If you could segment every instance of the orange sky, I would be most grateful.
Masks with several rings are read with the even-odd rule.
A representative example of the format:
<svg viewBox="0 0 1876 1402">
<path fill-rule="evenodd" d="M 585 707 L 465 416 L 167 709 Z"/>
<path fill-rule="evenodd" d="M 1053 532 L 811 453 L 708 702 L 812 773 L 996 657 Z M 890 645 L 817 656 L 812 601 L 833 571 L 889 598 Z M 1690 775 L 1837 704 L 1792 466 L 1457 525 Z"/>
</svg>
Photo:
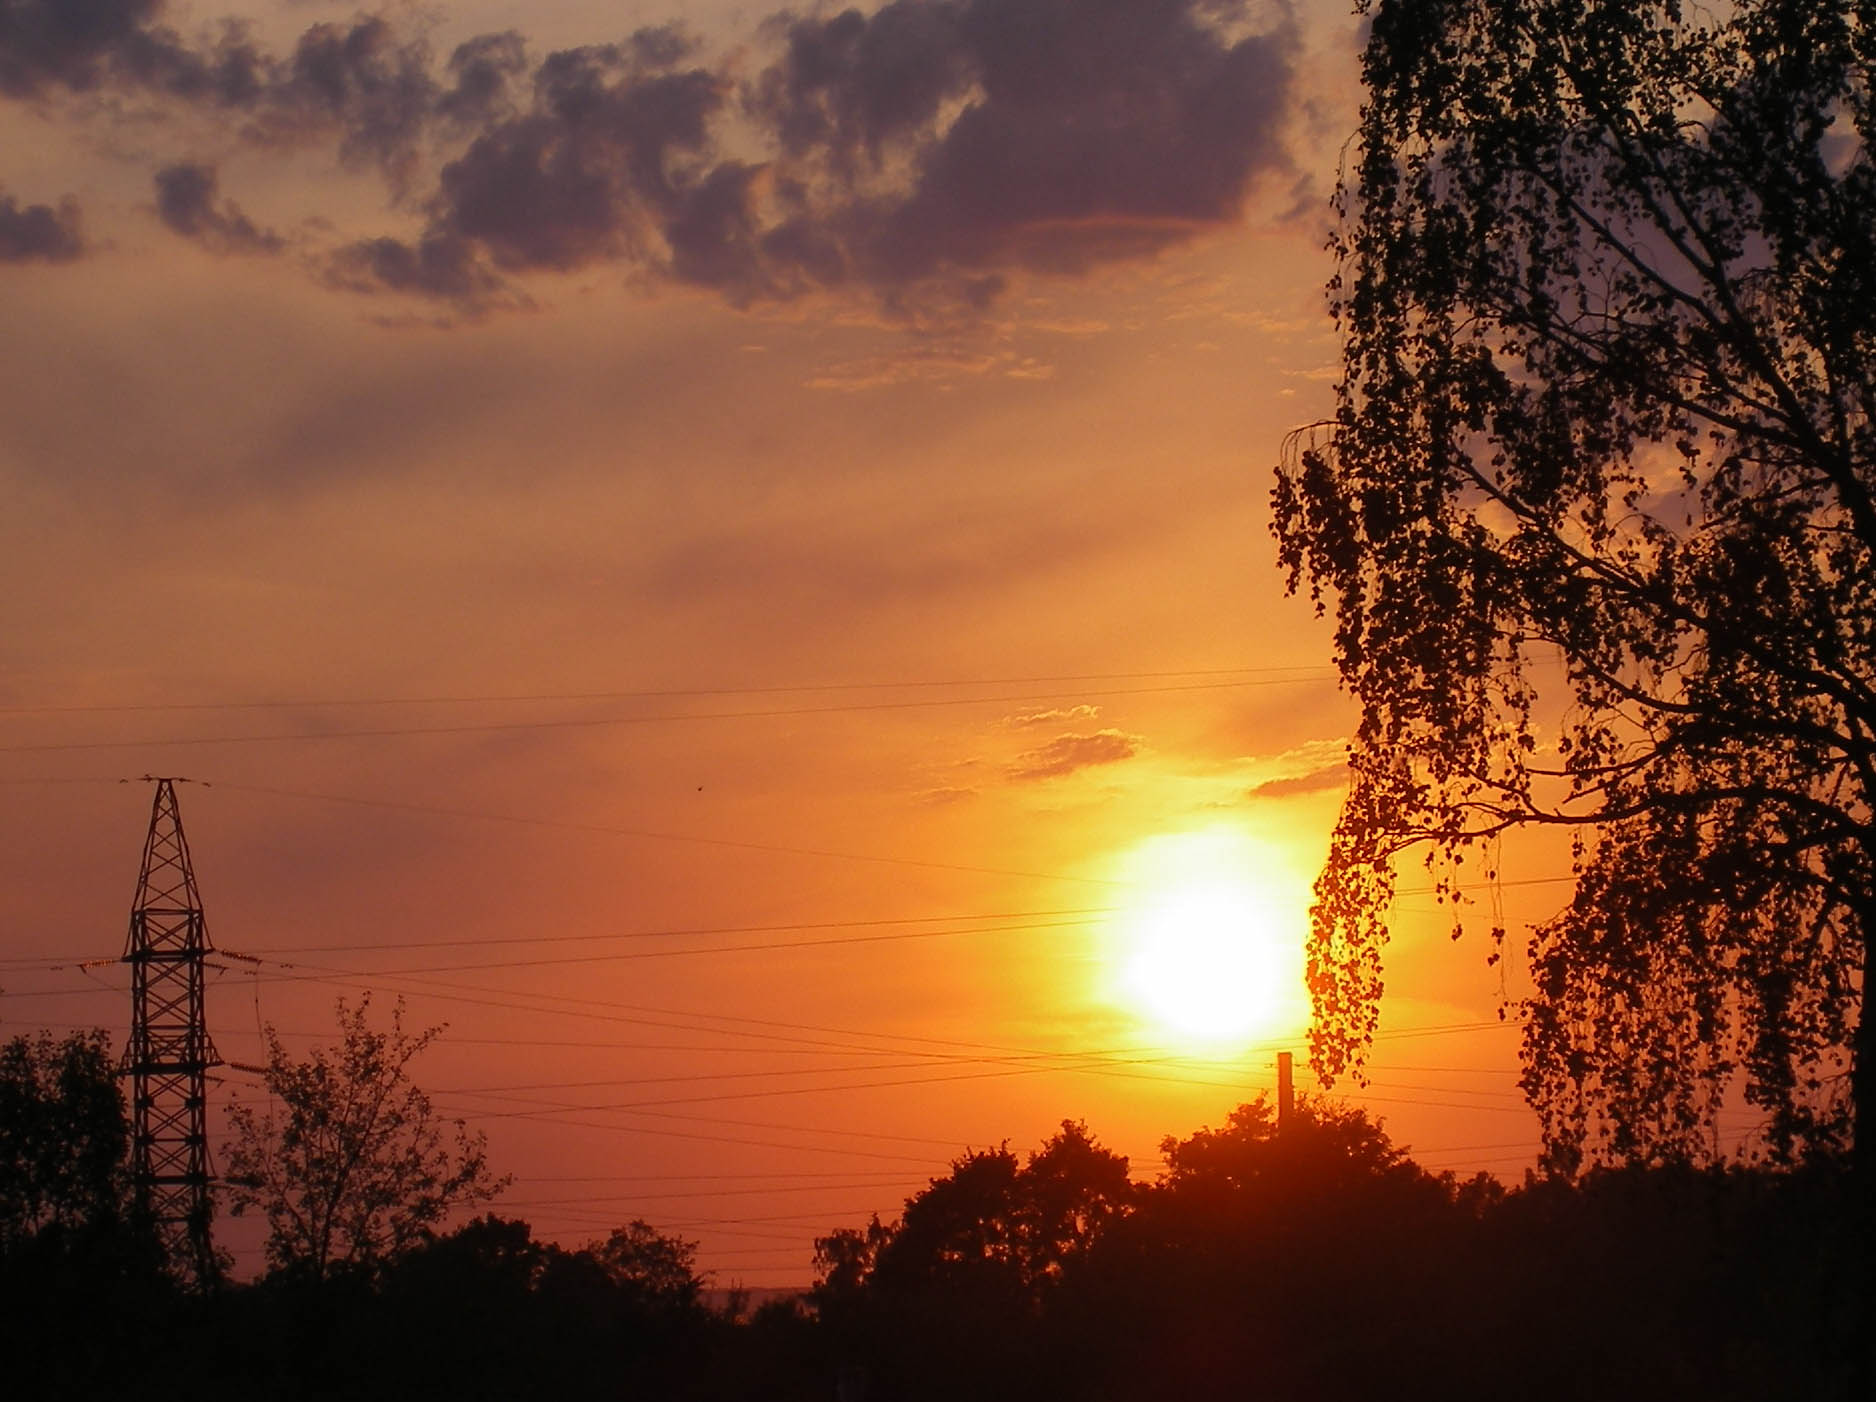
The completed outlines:
<svg viewBox="0 0 1876 1402">
<path fill-rule="evenodd" d="M 368 986 L 451 1030 L 420 1068 L 438 1103 L 487 1130 L 510 1212 L 571 1243 L 637 1216 L 696 1240 L 719 1283 L 805 1284 L 814 1234 L 884 1214 L 965 1146 L 1029 1147 L 1074 1116 L 1152 1175 L 1162 1134 L 1187 1134 L 1272 1082 L 1276 1047 L 1302 1048 L 1298 994 L 1235 1047 L 1198 1056 L 1114 993 L 1128 919 L 1164 892 L 1132 853 L 1151 840 L 1223 832 L 1266 886 L 1290 965 L 1341 787 L 1334 762 L 1353 719 L 1329 668 L 1328 627 L 1284 592 L 1267 529 L 1270 474 L 1285 429 L 1327 412 L 1337 344 L 1323 313 L 1327 198 L 1355 97 L 1355 27 L 1338 6 L 1253 6 L 1213 23 L 1205 5 L 962 0 L 780 26 L 758 5 L 456 5 L 442 22 L 394 5 L 367 31 L 347 6 L 249 6 L 247 38 L 214 37 L 223 8 L 122 1 L 117 31 L 0 44 L 0 466 L 8 502 L 0 560 L 1 1032 L 127 1021 L 122 972 L 70 962 L 119 952 L 150 795 L 124 776 L 187 774 L 182 804 L 216 944 L 271 960 L 218 975 L 209 1018 L 224 1057 L 255 1061 L 262 1019 L 301 1047 L 330 1027 L 332 998 Z M 1400 909 L 1370 1105 L 1429 1165 L 1518 1171 L 1536 1128 L 1513 1094 L 1515 1032 L 1492 1025 L 1503 988 L 1476 941 L 1453 950 L 1424 898 Z M 1562 900 L 1560 857 L 1509 852 L 1500 900 L 1515 930 Z M 460 42 L 513 27 L 506 95 L 466 113 Z M 707 122 L 644 168 L 633 143 L 684 77 Z M 550 78 L 581 63 L 605 118 L 577 117 Z M 683 47 L 626 36 L 681 16 L 695 44 Z M 847 66 L 816 88 L 809 39 Z M 555 70 L 553 50 L 618 43 Z M 254 1237 L 227 1232 L 251 1270 Z"/>
</svg>

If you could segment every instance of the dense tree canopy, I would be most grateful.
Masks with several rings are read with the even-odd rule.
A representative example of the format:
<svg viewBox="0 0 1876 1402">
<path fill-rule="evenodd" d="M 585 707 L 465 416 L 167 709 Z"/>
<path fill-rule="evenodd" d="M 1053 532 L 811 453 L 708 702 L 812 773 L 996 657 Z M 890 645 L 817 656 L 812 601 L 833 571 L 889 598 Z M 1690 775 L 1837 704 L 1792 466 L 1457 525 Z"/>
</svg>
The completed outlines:
<svg viewBox="0 0 1876 1402">
<path fill-rule="evenodd" d="M 1307 1094 L 1299 1097 L 1292 1117 L 1283 1125 L 1266 1095 L 1238 1106 L 1219 1129 L 1201 1128 L 1183 1140 L 1167 1136 L 1160 1145 L 1167 1169 L 1161 1187 L 1164 1193 L 1218 1199 L 1235 1196 L 1252 1199 L 1263 1211 L 1278 1203 L 1292 1213 L 1302 1201 L 1335 1202 L 1341 1211 L 1356 1197 L 1382 1184 L 1406 1188 L 1432 1181 L 1365 1111 Z"/>
<path fill-rule="evenodd" d="M 1865 1397 L 1829 1346 L 1863 1248 L 1845 1229 L 1841 1164 L 1792 1171 L 1637 1168 L 1527 1181 L 1515 1189 L 1428 1172 L 1360 1110 L 1304 1095 L 1281 1124 L 1266 1098 L 1235 1108 L 1220 1125 L 1163 1141 L 1164 1171 L 1142 1184 L 1077 1121 L 1025 1156 L 1000 1148 L 961 1154 L 889 1223 L 833 1235 L 811 1300 L 775 1299 L 757 1310 L 711 1308 L 694 1268 L 695 1244 L 636 1220 L 577 1249 L 536 1238 L 527 1222 L 484 1215 L 447 1232 L 430 1230 L 371 1270 L 281 1270 L 206 1292 L 182 1292 L 120 1253 L 39 1249 L 47 1228 L 24 1250 L 0 1250 L 0 1350 L 10 1397 L 83 1398 L 162 1394 L 217 1399 L 629 1397 L 645 1402 L 818 1402 L 857 1395 L 880 1402 L 1097 1402 L 1117 1398 L 1309 1397 L 1317 1402 L 1371 1402 L 1378 1397 L 1572 1402 L 1590 1396 L 1700 1397 L 1715 1402 Z"/>
<path fill-rule="evenodd" d="M 1768 1113 L 1765 1147 L 1779 1160 L 1843 1148 L 1854 1122 L 1876 1125 L 1876 1059 L 1863 1006 L 1876 913 L 1876 379 L 1875 17 L 1854 0 L 1751 0 L 1712 8 L 1662 0 L 1384 0 L 1372 6 L 1359 144 L 1343 183 L 1333 299 L 1345 346 L 1335 419 L 1295 436 L 1278 475 L 1276 529 L 1291 578 L 1336 610 L 1338 664 L 1361 706 L 1349 793 L 1319 888 L 1310 967 L 1316 1067 L 1331 1076 L 1357 1064 L 1374 1029 L 1394 857 L 1420 845 L 1448 896 L 1463 870 L 1491 875 L 1494 839 L 1514 826 L 1569 829 L 1578 881 L 1568 908 L 1533 931 L 1525 1083 L 1543 1114 L 1553 1159 L 1694 1159 L 1711 1150 L 1712 1115 L 1731 1084 Z"/>
<path fill-rule="evenodd" d="M 1006 1306 L 1032 1308 L 1042 1292 L 1059 1282 L 1068 1263 L 1086 1252 L 1104 1228 L 1125 1212 L 1133 1196 L 1127 1159 L 1099 1145 L 1082 1122 L 1064 1120 L 1058 1132 L 1024 1161 L 1006 1146 L 961 1154 L 945 1173 L 907 1201 L 901 1220 L 888 1227 L 875 1220 L 864 1230 L 844 1229 L 816 1242 L 822 1300 L 838 1310 L 841 1297 L 865 1286 L 900 1295 L 965 1286 L 981 1293 L 1000 1292 Z"/>
<path fill-rule="evenodd" d="M 97 1030 L 54 1039 L 50 1033 L 15 1036 L 0 1046 L 0 1254 L 46 1231 L 65 1232 L 118 1223 L 129 1216 L 128 1122 L 106 1034 Z"/>
<path fill-rule="evenodd" d="M 645 1309 L 679 1311 L 697 1308 L 704 1282 L 696 1271 L 697 1243 L 662 1233 L 640 1218 L 611 1231 L 605 1239 L 592 1241 L 583 1253 L 598 1263 L 613 1286 Z"/>
</svg>

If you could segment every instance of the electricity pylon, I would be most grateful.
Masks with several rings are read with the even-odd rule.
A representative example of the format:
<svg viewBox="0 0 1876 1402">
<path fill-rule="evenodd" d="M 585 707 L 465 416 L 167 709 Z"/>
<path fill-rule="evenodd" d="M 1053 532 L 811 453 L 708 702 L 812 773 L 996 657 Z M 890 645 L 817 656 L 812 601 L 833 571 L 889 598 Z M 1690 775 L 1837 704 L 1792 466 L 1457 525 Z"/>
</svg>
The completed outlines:
<svg viewBox="0 0 1876 1402">
<path fill-rule="evenodd" d="M 206 1071 L 220 1062 L 205 1028 L 205 957 L 211 950 L 172 778 L 150 776 L 156 787 L 124 959 L 132 969 L 132 1026 L 123 1069 L 132 1079 L 132 1178 L 138 1207 L 154 1225 L 175 1268 L 198 1286 L 210 1284 L 217 1272 L 209 1234 L 212 1209 L 206 1127 Z"/>
</svg>

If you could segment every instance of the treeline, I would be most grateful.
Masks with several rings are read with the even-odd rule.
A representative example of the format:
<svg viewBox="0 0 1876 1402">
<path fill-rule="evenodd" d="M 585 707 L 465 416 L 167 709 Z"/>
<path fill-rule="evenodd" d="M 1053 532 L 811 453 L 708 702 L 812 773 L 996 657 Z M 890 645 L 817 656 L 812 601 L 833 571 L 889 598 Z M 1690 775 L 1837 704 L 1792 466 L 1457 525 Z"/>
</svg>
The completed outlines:
<svg viewBox="0 0 1876 1402">
<path fill-rule="evenodd" d="M 1678 1399 L 1848 1398 L 1858 1243 L 1846 1229 L 1841 1174 L 1829 1164 L 1793 1171 L 1639 1169 L 1517 1186 L 1424 1171 L 1360 1111 L 1306 1097 L 1283 1126 L 1263 1099 L 1241 1106 L 1219 1127 L 1164 1141 L 1164 1171 L 1144 1185 L 1081 1124 L 1072 1122 L 1027 1155 L 1002 1148 L 964 1153 L 889 1220 L 835 1228 L 816 1244 L 816 1284 L 803 1296 L 750 1310 L 709 1308 L 691 1245 L 636 1221 L 576 1250 L 536 1241 L 526 1223 L 488 1214 L 363 1264 L 318 1270 L 280 1263 L 260 1281 L 181 1290 L 127 1196 L 123 1120 L 102 1038 L 15 1040 L 0 1051 L 0 1370 L 8 1397 L 247 1399 L 595 1398 L 873 1402 L 1195 1399 Z"/>
</svg>

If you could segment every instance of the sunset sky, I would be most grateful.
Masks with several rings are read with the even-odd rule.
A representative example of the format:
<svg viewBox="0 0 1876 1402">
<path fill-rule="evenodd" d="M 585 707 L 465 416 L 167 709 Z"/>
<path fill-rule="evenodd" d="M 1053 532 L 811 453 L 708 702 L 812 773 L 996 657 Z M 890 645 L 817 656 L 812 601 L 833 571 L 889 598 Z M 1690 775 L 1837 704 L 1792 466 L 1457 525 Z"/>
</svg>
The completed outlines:
<svg viewBox="0 0 1876 1402">
<path fill-rule="evenodd" d="M 331 1033 L 333 999 L 369 988 L 450 1031 L 418 1068 L 438 1104 L 488 1132 L 494 1164 L 517 1180 L 497 1208 L 571 1243 L 637 1216 L 696 1241 L 718 1283 L 806 1284 L 814 1235 L 886 1214 L 965 1146 L 1031 1149 L 1063 1118 L 1080 1118 L 1150 1179 L 1162 1134 L 1187 1134 L 1273 1082 L 1277 1048 L 1303 1050 L 1305 909 L 1339 799 L 1352 708 L 1335 686 L 1328 624 L 1286 593 L 1268 530 L 1270 477 L 1285 431 L 1329 411 L 1338 345 L 1324 306 L 1331 191 L 1358 102 L 1358 23 L 1344 2 L 1236 5 L 1226 0 L 907 0 L 863 11 L 715 3 L 389 5 L 33 0 L 0 10 L 0 600 L 0 1032 L 128 1022 L 120 954 L 151 793 L 132 776 L 175 774 L 215 944 L 266 961 L 226 964 L 210 991 L 210 1028 L 224 1058 L 257 1061 L 262 1021 L 299 1049 Z M 1400 902 L 1372 1086 L 1351 1093 L 1431 1166 L 1521 1172 L 1537 1128 L 1514 1094 L 1516 1034 L 1495 1016 L 1519 980 L 1412 894 Z M 1507 850 L 1504 887 L 1476 895 L 1520 930 L 1564 901 L 1562 854 Z M 1210 924 L 1227 935 L 1152 961 L 1142 944 Z M 216 1093 L 253 1095 L 253 1077 L 230 1071 Z M 251 1273 L 254 1235 L 225 1231 Z"/>
</svg>

